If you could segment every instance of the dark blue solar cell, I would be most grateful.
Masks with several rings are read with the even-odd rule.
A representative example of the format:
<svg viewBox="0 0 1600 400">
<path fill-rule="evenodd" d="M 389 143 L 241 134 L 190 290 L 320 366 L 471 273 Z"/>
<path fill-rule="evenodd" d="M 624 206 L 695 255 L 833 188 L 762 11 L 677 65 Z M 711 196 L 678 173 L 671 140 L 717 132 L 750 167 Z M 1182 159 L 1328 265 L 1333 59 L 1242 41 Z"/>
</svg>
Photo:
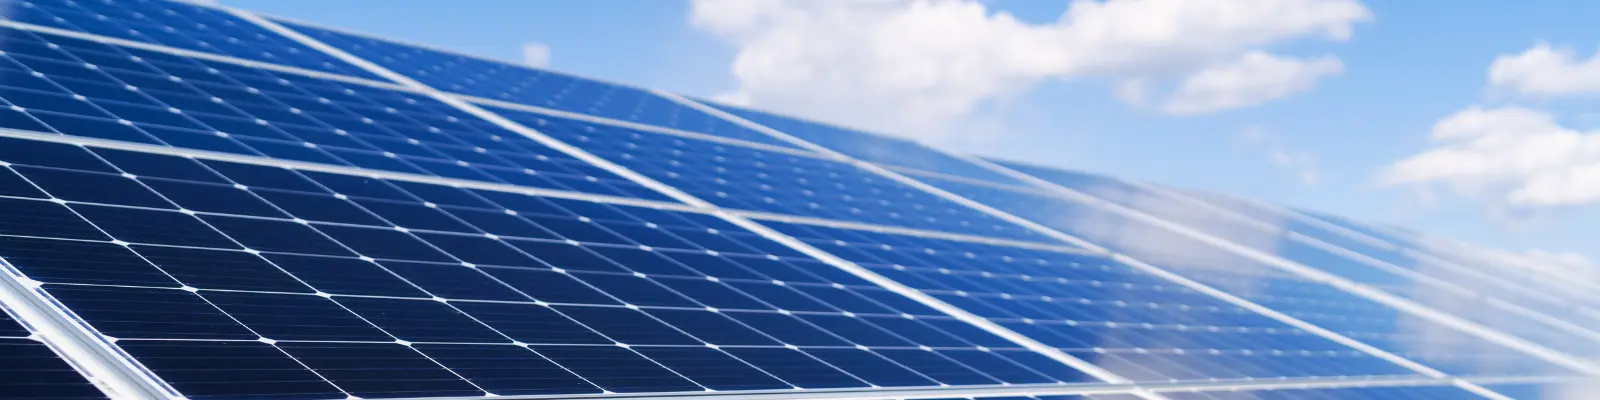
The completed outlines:
<svg viewBox="0 0 1600 400">
<path fill-rule="evenodd" d="M 906 339 L 919 345 L 934 347 L 971 347 L 972 344 L 931 327 L 917 320 L 894 317 L 861 317 L 862 320 Z"/>
<path fill-rule="evenodd" d="M 477 233 L 477 231 L 433 208 L 426 207 L 417 203 L 400 203 L 372 200 L 355 200 L 354 202 L 386 220 L 393 225 L 413 229 L 470 233 Z"/>
<path fill-rule="evenodd" d="M 1056 380 L 987 351 L 969 350 L 941 350 L 938 354 L 1006 383 L 1019 384 L 1056 382 Z"/>
<path fill-rule="evenodd" d="M 764 310 L 769 310 L 773 308 L 751 297 L 734 290 L 722 283 L 700 278 L 680 278 L 664 277 L 655 279 L 655 281 L 681 294 L 709 307 L 724 309 Z"/>
<path fill-rule="evenodd" d="M 0 168 L 0 196 L 6 196 L 23 197 L 43 199 L 50 197 L 15 172 L 8 168 Z"/>
<path fill-rule="evenodd" d="M 664 322 L 680 329 L 702 341 L 719 346 L 737 346 L 741 345 L 762 346 L 776 346 L 780 343 L 719 313 L 700 310 L 653 309 L 646 312 Z"/>
<path fill-rule="evenodd" d="M 643 392 L 700 391 L 704 389 L 663 367 L 627 349 L 611 346 L 531 346 L 545 357 L 584 377 L 604 389 L 620 393 Z"/>
<path fill-rule="evenodd" d="M 235 292 L 207 292 L 203 295 L 212 303 L 225 312 L 264 337 L 275 340 L 328 341 L 390 341 L 391 337 L 354 314 L 327 298 L 311 295 L 293 295 Z"/>
<path fill-rule="evenodd" d="M 716 349 L 696 347 L 638 347 L 636 351 L 681 375 L 705 387 L 716 390 L 742 390 L 787 389 L 791 386 Z"/>
<path fill-rule="evenodd" d="M 413 199 L 384 181 L 365 177 L 309 171 L 302 171 L 301 173 L 336 193 L 350 196 L 401 201 L 409 201 Z"/>
<path fill-rule="evenodd" d="M 14 166 L 19 173 L 55 197 L 75 201 L 171 209 L 173 205 L 147 189 L 135 180 L 116 175 Z"/>
<path fill-rule="evenodd" d="M 450 299 L 513 301 L 532 301 L 525 296 L 494 280 L 477 269 L 454 264 L 434 264 L 393 261 L 379 261 L 383 267 L 435 296 Z"/>
<path fill-rule="evenodd" d="M 53 286 L 47 286 L 47 291 L 76 314 L 95 326 L 97 330 L 108 336 L 120 338 L 218 339 L 256 340 L 258 336 L 243 327 L 193 293 L 181 290 L 91 286 Z"/>
<path fill-rule="evenodd" d="M 390 334 L 403 340 L 416 341 L 485 343 L 506 343 L 508 340 L 443 302 L 423 299 L 391 299 L 352 297 L 342 297 L 337 299 L 339 303 Z"/>
<path fill-rule="evenodd" d="M 132 126 L 123 124 L 116 120 L 70 116 L 48 112 L 33 112 L 33 116 L 51 127 L 55 130 L 69 135 L 82 136 L 104 139 L 152 144 L 161 144 L 157 140 L 136 129 Z"/>
<path fill-rule="evenodd" d="M 613 304 L 620 305 L 621 303 L 565 274 L 543 270 L 484 267 L 480 269 L 522 292 L 538 300 L 553 303 L 582 304 Z"/>
<path fill-rule="evenodd" d="M 730 282 L 729 285 L 738 290 L 780 309 L 792 311 L 831 312 L 839 312 L 839 310 L 832 308 L 786 286 L 767 282 Z"/>
<path fill-rule="evenodd" d="M 347 201 L 328 195 L 268 190 L 254 190 L 256 195 L 287 212 L 294 217 L 311 221 L 342 223 L 373 226 L 388 226 L 390 225 Z"/>
<path fill-rule="evenodd" d="M 156 177 L 188 181 L 203 182 L 226 184 L 230 183 L 210 171 L 194 160 L 181 157 L 108 149 L 95 149 L 93 152 L 126 172 L 143 177 Z"/>
<path fill-rule="evenodd" d="M 406 260 L 451 263 L 456 261 L 406 233 L 390 229 L 362 228 L 331 225 L 318 225 L 317 229 L 342 244 L 364 256 L 382 259 Z"/>
<path fill-rule="evenodd" d="M 503 212 L 499 212 L 463 209 L 447 208 L 446 211 L 453 216 L 479 229 L 491 234 L 508 237 L 513 237 L 543 239 L 559 239 L 554 234 L 517 216 L 507 214 Z"/>
<path fill-rule="evenodd" d="M 515 240 L 506 242 L 528 254 L 553 267 L 570 270 L 606 272 L 630 272 L 610 261 L 597 256 L 587 250 L 582 246 L 560 243 Z"/>
<path fill-rule="evenodd" d="M 863 386 L 863 382 L 838 369 L 821 362 L 797 350 L 772 348 L 725 348 L 724 351 L 762 370 L 798 387 L 807 389 L 852 387 Z"/>
<path fill-rule="evenodd" d="M 107 243 L 84 242 L 47 239 L 36 239 L 0 236 L 0 256 L 19 269 L 31 279 L 49 283 L 111 284 L 177 287 L 181 285 L 124 247 Z"/>
<path fill-rule="evenodd" d="M 545 217 L 537 215 L 525 215 L 530 221 L 554 232 L 558 235 L 566 239 L 589 243 L 624 244 L 632 245 L 633 243 L 604 229 L 598 225 L 590 222 L 585 222 L 574 219 Z"/>
<path fill-rule="evenodd" d="M 578 278 L 604 292 L 616 297 L 625 303 L 640 306 L 694 307 L 700 307 L 700 305 L 661 286 L 647 278 L 629 275 L 591 274 L 580 274 L 576 273 L 571 276 Z"/>
<path fill-rule="evenodd" d="M 755 273 L 740 265 L 729 261 L 725 257 L 714 256 L 704 253 L 672 252 L 662 252 L 661 254 L 666 256 L 705 275 L 725 279 L 771 280 L 771 278 Z"/>
<path fill-rule="evenodd" d="M 445 367 L 485 390 L 496 395 L 519 395 L 597 393 L 601 390 L 558 365 L 528 349 L 515 346 L 453 345 L 418 344 L 413 347 Z"/>
<path fill-rule="evenodd" d="M 1001 382 L 960 364 L 955 363 L 942 356 L 938 352 L 917 350 L 878 350 L 877 353 L 906 367 L 916 371 L 927 377 L 944 384 L 961 385 L 997 384 Z"/>
<path fill-rule="evenodd" d="M 440 234 L 417 232 L 417 237 L 431 244 L 465 262 L 481 265 L 492 265 L 526 267 L 544 267 L 540 262 L 523 254 L 516 249 L 499 240 L 487 238 L 482 236 L 472 236 L 452 234 Z"/>
<path fill-rule="evenodd" d="M 373 263 L 353 258 L 346 258 L 275 254 L 263 254 L 263 256 L 298 279 L 320 291 L 333 294 L 422 298 L 428 295 Z"/>
<path fill-rule="evenodd" d="M 236 249 L 240 246 L 209 227 L 193 216 L 173 211 L 161 211 L 87 205 L 73 205 L 74 210 L 117 239 L 135 243 L 232 249 Z"/>
<path fill-rule="evenodd" d="M 454 396 L 481 396 L 485 393 L 410 347 L 396 344 L 318 343 L 290 343 L 277 344 L 286 352 L 350 394 L 364 398 Z"/>
<path fill-rule="evenodd" d="M 517 341 L 532 344 L 597 344 L 610 345 L 614 342 L 545 306 L 521 303 L 506 303 L 457 301 L 450 303 L 455 307 L 494 329 Z"/>
<path fill-rule="evenodd" d="M 215 216 L 201 216 L 203 220 L 229 237 L 242 243 L 246 248 L 261 251 L 339 256 L 357 256 L 337 243 L 322 236 L 308 226 L 291 222 L 272 220 Z"/>
<path fill-rule="evenodd" d="M 652 318 L 640 311 L 626 308 L 570 306 L 558 306 L 554 308 L 584 325 L 618 342 L 631 345 L 701 345 L 704 344 Z"/>
<path fill-rule="evenodd" d="M 874 326 L 859 318 L 825 315 L 800 315 L 801 319 L 824 330 L 844 338 L 857 345 L 872 346 L 907 347 L 912 347 L 916 344 L 895 336 L 889 332 Z"/>
<path fill-rule="evenodd" d="M 218 342 L 196 341 L 130 341 L 119 341 L 119 346 L 189 398 L 200 399 L 215 399 L 249 397 L 274 399 L 337 398 L 346 396 L 336 388 L 280 350 L 270 345 L 254 341 Z M 251 371 L 244 375 L 238 371 Z M 225 364 L 229 368 L 217 368 Z"/>
<path fill-rule="evenodd" d="M 235 163 L 212 161 L 204 161 L 203 163 L 237 183 L 252 187 L 259 187 L 315 193 L 326 193 L 321 187 L 303 178 L 291 170 L 277 167 L 269 167 Z"/>
<path fill-rule="evenodd" d="M 111 239 L 63 205 L 43 201 L 0 198 L 0 234 L 88 240 L 111 240 Z"/>
<path fill-rule="evenodd" d="M 773 313 L 741 312 L 727 312 L 725 314 L 778 340 L 782 343 L 799 346 L 848 346 L 853 345 L 834 335 L 802 321 L 795 316 Z"/>
<path fill-rule="evenodd" d="M 871 352 L 853 349 L 806 349 L 807 353 L 837 367 L 841 368 L 853 375 L 874 385 L 891 387 L 896 386 L 914 386 L 935 385 L 936 383 L 928 378 L 885 359 Z"/>
<path fill-rule="evenodd" d="M 141 256 L 178 280 L 190 286 L 206 289 L 311 293 L 311 289 L 259 256 L 239 251 L 233 251 L 137 245 L 131 247 Z"/>
</svg>

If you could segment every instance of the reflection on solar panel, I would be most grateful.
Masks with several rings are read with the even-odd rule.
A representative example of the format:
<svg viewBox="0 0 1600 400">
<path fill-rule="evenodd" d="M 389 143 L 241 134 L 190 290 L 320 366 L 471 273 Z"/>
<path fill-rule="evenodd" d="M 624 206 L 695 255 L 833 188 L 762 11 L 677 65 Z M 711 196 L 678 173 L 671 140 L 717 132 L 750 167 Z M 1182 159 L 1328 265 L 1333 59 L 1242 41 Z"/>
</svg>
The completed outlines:
<svg viewBox="0 0 1600 400">
<path fill-rule="evenodd" d="M 970 157 L 846 128 L 209 6 L 148 0 L 12 0 L 0 26 L 0 216 L 0 306 L 0 398 L 283 399 L 612 396 L 1059 399 L 1536 398 L 1574 391 L 1599 372 L 1600 300 L 1586 283 L 1561 280 L 1429 238 L 1315 213 L 1075 172 Z"/>
</svg>

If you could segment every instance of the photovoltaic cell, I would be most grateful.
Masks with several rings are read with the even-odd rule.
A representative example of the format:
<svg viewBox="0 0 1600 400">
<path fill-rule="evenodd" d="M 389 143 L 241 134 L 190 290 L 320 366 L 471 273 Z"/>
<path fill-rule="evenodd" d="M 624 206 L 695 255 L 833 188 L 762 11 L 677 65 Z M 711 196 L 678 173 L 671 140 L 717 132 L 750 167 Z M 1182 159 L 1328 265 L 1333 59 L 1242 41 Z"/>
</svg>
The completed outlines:
<svg viewBox="0 0 1600 400">
<path fill-rule="evenodd" d="M 490 108 L 502 115 L 722 207 L 925 229 L 1022 240 L 1047 241 L 1034 232 L 842 162 L 744 147 L 720 144 L 500 108 Z"/>
<path fill-rule="evenodd" d="M 322 397 L 335 393 L 372 397 L 661 391 L 792 388 L 804 382 L 825 387 L 1053 382 L 1083 377 L 1059 375 L 1060 365 L 925 308 L 901 308 L 906 302 L 885 289 L 841 276 L 836 268 L 793 254 L 764 253 L 764 238 L 740 230 L 712 229 L 681 213 L 441 187 L 404 185 L 419 192 L 464 199 L 425 206 L 421 200 L 322 197 L 317 201 L 367 216 L 326 222 L 330 214 L 299 213 L 278 205 L 326 191 L 312 178 L 290 170 L 251 166 L 211 169 L 192 161 L 189 167 L 208 171 L 224 187 L 295 218 L 179 210 L 149 183 L 216 184 L 163 177 L 126 177 L 96 149 L 61 144 L 37 145 L 111 173 L 31 165 L 7 159 L 7 171 L 37 167 L 59 173 L 18 180 L 52 197 L 48 182 L 101 173 L 151 201 L 140 205 L 118 204 L 117 198 L 95 198 L 96 204 L 58 196 L 60 203 L 33 197 L 3 198 L 30 207 L 6 207 L 2 219 L 54 216 L 26 237 L 0 236 L 0 255 L 44 285 L 46 291 L 188 397 Z M 608 227 L 629 227 L 675 240 L 675 247 L 588 242 L 565 232 L 605 233 L 624 241 Z M 486 233 L 457 213 L 477 213 L 476 220 L 520 225 L 541 233 L 530 237 Z M 269 370 L 269 374 L 232 378 L 234 385 L 216 385 L 217 375 L 232 368 Z M 232 182 L 251 179 L 268 186 L 232 186 Z M 511 212 L 496 199 L 515 199 L 518 209 Z M 746 362 L 733 349 L 746 349 L 758 359 Z M 411 196 L 412 191 L 392 184 L 391 191 Z M 518 379 L 536 372 L 548 379 Z M 760 366 L 785 365 L 770 372 Z"/>
<path fill-rule="evenodd" d="M 8 309 L 0 313 L 0 393 L 4 393 L 4 397 L 22 399 L 102 399 L 106 396 L 43 343 L 32 339 L 32 332 L 10 316 Z"/>
<path fill-rule="evenodd" d="M 0 127 L 357 168 L 657 200 L 666 199 L 659 194 L 422 95 L 258 69 L 9 28 L 0 28 L 0 96 L 10 107 L 7 118 L 0 119 Z M 137 171 L 158 168 L 144 160 L 128 162 Z M 205 175 L 192 169 L 168 166 L 159 170 Z M 214 182 L 211 178 L 183 177 Z"/>
<path fill-rule="evenodd" d="M 442 91 L 544 108 L 590 115 L 777 146 L 793 147 L 785 142 L 700 111 L 679 104 L 639 88 L 619 85 L 561 73 L 403 44 L 280 20 L 283 25 Z"/>
<path fill-rule="evenodd" d="M 835 239 L 842 230 L 812 226 L 799 229 L 792 225 L 769 222 L 772 226 L 897 281 L 1128 378 L 1143 381 L 1411 374 L 1403 368 L 1190 290 L 1138 272 L 1099 256 L 1024 249 L 863 232 L 851 232 L 859 241 L 848 242 Z"/>
<path fill-rule="evenodd" d="M 380 79 L 367 72 L 221 11 L 177 2 L 153 0 L 7 0 L 3 6 L 6 10 L 0 17 L 13 21 L 191 50 L 362 78 Z"/>
</svg>

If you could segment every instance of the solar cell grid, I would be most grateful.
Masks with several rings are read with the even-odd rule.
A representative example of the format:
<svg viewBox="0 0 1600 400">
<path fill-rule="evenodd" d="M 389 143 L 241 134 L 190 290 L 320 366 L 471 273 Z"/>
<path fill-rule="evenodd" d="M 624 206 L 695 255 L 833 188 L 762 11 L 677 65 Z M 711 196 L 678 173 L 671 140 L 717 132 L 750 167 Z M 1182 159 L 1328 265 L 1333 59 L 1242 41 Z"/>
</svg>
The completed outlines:
<svg viewBox="0 0 1600 400">
<path fill-rule="evenodd" d="M 768 223 L 779 230 L 803 239 L 818 247 L 954 305 L 1136 381 L 1366 375 L 1406 375 L 1411 373 L 1400 367 L 1210 297 L 1138 272 L 1098 256 L 1011 248 L 818 227 Z M 834 239 L 836 231 L 860 241 Z"/>
<path fill-rule="evenodd" d="M 376 80 L 374 75 L 215 9 L 170 1 L 148 0 L 7 0 L 0 7 L 7 9 L 0 17 L 8 20 L 196 51 Z"/>
<path fill-rule="evenodd" d="M 244 67 L 1 27 L 0 97 L 11 106 L 0 121 L 2 127 L 296 161 L 617 196 L 666 199 L 659 194 L 422 95 Z"/>
<path fill-rule="evenodd" d="M 844 163 L 809 157 L 713 143 L 500 108 L 491 108 L 495 112 L 616 163 L 723 207 L 880 224 L 1020 240 L 1047 241 L 1031 231 Z"/>
<path fill-rule="evenodd" d="M 6 398 L 29 399 L 102 399 L 106 396 L 43 343 L 33 339 L 32 332 L 10 315 L 10 309 L 0 308 L 0 331 L 0 391 Z"/>
<path fill-rule="evenodd" d="M 32 230 L 0 233 L 0 253 L 58 300 L 188 397 L 357 395 L 362 397 L 650 391 L 792 387 L 784 375 L 825 387 L 957 384 L 1043 383 L 1084 379 L 1061 365 L 943 315 L 853 278 L 813 259 L 763 252 L 765 239 L 750 233 L 709 228 L 682 214 L 652 209 L 633 216 L 636 208 L 368 180 L 392 195 L 385 199 L 335 194 L 317 178 L 285 169 L 174 158 L 160 162 L 175 170 L 182 164 L 195 171 L 163 177 L 125 175 L 95 149 L 34 142 L 54 154 L 74 154 L 41 166 L 2 156 L 34 195 L 0 198 L 19 207 L 6 207 L 0 220 L 25 222 Z M 204 186 L 254 199 L 268 215 L 242 215 L 182 208 L 165 197 L 162 185 Z M 117 196 L 81 198 L 50 189 L 90 175 L 118 184 Z M 529 237 L 489 233 L 455 214 L 546 233 Z M 642 246 L 616 233 L 610 226 L 655 232 L 671 246 Z M 274 374 L 236 379 L 236 385 L 216 385 L 219 369 L 266 368 Z M 722 349 L 745 348 L 760 362 L 743 360 Z M 504 378 L 512 371 L 545 374 L 538 380 Z M 393 197 L 429 192 L 439 203 Z M 597 358 L 632 367 L 618 371 L 594 364 Z M 268 387 L 278 379 L 297 383 L 291 391 Z M 204 176 L 216 182 L 182 180 L 176 176 Z M 193 371 L 195 363 L 216 363 L 211 370 Z M 315 199 L 317 206 L 281 206 Z M 496 199 L 515 199 L 516 206 L 500 206 Z M 486 362 L 484 354 L 508 354 Z"/>
<path fill-rule="evenodd" d="M 408 45 L 291 22 L 276 21 L 295 30 L 442 91 L 533 106 L 658 126 L 776 146 L 794 147 L 788 143 L 674 102 L 645 90 L 539 69 Z"/>
</svg>

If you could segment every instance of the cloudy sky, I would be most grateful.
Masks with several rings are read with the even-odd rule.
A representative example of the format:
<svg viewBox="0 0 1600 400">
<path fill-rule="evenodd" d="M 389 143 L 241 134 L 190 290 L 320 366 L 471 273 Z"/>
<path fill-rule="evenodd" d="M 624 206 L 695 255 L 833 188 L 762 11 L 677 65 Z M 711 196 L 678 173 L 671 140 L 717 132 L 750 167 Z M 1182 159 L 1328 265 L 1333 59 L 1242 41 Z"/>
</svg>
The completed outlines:
<svg viewBox="0 0 1600 400">
<path fill-rule="evenodd" d="M 1370 220 L 1395 223 L 1508 251 L 1573 252 L 1600 260 L 1600 129 L 1600 58 L 1591 16 L 1600 14 L 1600 2 L 1366 2 L 1354 0 L 925 0 L 739 0 L 534 2 L 507 0 L 441 3 L 428 0 L 392 0 L 379 9 L 365 3 L 226 0 L 227 5 L 561 70 L 828 120 L 969 152 L 1251 197 Z"/>
</svg>

